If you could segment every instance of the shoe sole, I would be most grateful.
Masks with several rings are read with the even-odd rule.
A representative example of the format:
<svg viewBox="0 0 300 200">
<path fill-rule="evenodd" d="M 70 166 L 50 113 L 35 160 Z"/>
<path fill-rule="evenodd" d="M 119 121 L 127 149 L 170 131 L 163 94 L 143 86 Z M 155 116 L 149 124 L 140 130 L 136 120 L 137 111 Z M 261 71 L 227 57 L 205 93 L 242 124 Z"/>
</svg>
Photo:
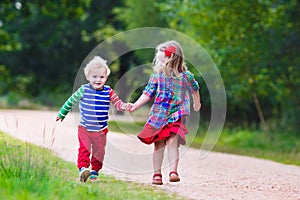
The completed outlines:
<svg viewBox="0 0 300 200">
<path fill-rule="evenodd" d="M 163 185 L 163 182 L 152 182 L 153 185 Z"/>
<path fill-rule="evenodd" d="M 180 180 L 180 179 L 177 172 L 173 171 L 171 173 L 170 171 L 169 177 L 169 181 L 172 182 L 179 182 Z"/>
<path fill-rule="evenodd" d="M 179 182 L 180 180 L 181 179 L 177 176 L 171 176 L 169 179 L 170 182 Z"/>
<path fill-rule="evenodd" d="M 90 179 L 90 182 L 95 183 L 95 182 L 99 182 L 99 179 Z"/>
<path fill-rule="evenodd" d="M 88 170 L 86 170 L 82 172 L 80 176 L 80 181 L 82 182 L 86 182 L 90 175 L 90 171 Z"/>
</svg>

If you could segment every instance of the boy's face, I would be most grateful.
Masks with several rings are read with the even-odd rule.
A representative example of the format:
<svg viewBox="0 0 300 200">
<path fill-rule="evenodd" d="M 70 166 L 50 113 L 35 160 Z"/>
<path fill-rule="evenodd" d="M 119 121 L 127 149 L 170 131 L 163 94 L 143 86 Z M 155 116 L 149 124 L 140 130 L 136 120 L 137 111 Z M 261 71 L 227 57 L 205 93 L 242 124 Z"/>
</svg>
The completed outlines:
<svg viewBox="0 0 300 200">
<path fill-rule="evenodd" d="M 90 83 L 92 87 L 96 90 L 102 90 L 108 78 L 107 73 L 107 72 L 106 68 L 94 68 L 90 69 L 89 73 L 86 78 Z"/>
</svg>

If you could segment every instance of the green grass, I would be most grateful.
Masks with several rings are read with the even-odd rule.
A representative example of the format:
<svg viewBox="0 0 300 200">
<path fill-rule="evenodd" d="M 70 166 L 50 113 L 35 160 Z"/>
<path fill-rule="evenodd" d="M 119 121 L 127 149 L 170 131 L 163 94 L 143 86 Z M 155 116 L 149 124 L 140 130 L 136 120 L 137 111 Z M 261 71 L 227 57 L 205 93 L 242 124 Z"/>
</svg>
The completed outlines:
<svg viewBox="0 0 300 200">
<path fill-rule="evenodd" d="M 295 134 L 275 133 L 277 132 L 270 133 L 266 133 L 262 131 L 238 130 L 232 130 L 224 129 L 217 143 L 213 149 L 213 151 L 231 153 L 239 155 L 243 155 L 260 158 L 267 159 L 286 164 L 291 164 L 300 166 L 300 135 Z M 203 143 L 204 137 L 202 136 L 200 137 L 196 137 L 192 143 L 192 147 L 200 148 Z"/>
<path fill-rule="evenodd" d="M 253 130 L 235 130 L 224 128 L 216 145 L 214 146 L 213 151 L 219 152 L 223 152 L 254 157 L 267 159 L 287 164 L 292 164 L 300 166 L 300 135 L 289 133 L 278 133 L 280 132 L 265 133 L 261 131 Z M 136 124 L 129 123 L 125 122 L 117 122 L 109 121 L 109 127 L 111 131 L 123 132 L 133 134 L 137 134 L 143 127 L 144 122 L 140 122 Z M 189 135 L 187 135 L 187 140 L 193 140 L 191 146 L 191 147 L 195 148 L 200 149 L 203 143 L 205 135 L 201 135 L 194 138 L 189 138 Z M 206 130 L 205 128 L 200 127 L 199 130 L 201 131 Z"/>
<path fill-rule="evenodd" d="M 117 180 L 113 177 L 100 174 L 100 182 L 94 183 L 82 183 L 78 181 L 78 172 L 74 163 L 67 162 L 53 155 L 51 151 L 26 143 L 19 141 L 0 131 L 0 193 L 1 199 L 10 200 L 28 200 L 44 200 L 48 199 L 59 200 L 68 200 L 95 199 L 99 200 L 124 199 L 163 199 L 181 199 L 173 194 L 168 194 L 155 187 L 129 182 L 125 182 Z"/>
</svg>

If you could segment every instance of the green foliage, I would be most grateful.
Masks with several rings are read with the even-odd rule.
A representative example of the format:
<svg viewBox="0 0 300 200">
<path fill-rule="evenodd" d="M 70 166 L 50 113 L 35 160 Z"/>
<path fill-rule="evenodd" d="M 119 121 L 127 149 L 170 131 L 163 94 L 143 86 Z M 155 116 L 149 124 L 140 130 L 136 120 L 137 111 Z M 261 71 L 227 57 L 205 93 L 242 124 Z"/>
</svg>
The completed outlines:
<svg viewBox="0 0 300 200">
<path fill-rule="evenodd" d="M 279 121 L 287 113 L 292 119 L 283 126 L 292 126 L 296 129 L 299 129 L 299 123 L 295 123 L 295 119 L 299 118 L 290 111 L 295 110 L 300 111 L 299 100 L 299 90 L 294 90 L 300 86 L 299 81 L 299 58 L 300 38 L 300 31 L 299 20 L 296 20 L 299 15 L 297 8 L 299 8 L 299 1 L 276 1 L 272 0 L 262 1 L 257 0 L 253 1 L 218 1 L 193 0 L 189 1 L 168 1 L 159 5 L 161 9 L 168 20 L 171 27 L 183 31 L 198 41 L 209 51 L 220 70 L 225 83 L 228 101 L 228 106 L 229 110 L 228 115 L 229 120 L 239 119 L 252 123 L 262 119 L 258 117 L 258 105 L 255 104 L 253 96 L 257 95 L 260 106 L 263 114 L 267 120 L 277 119 Z"/>
<path fill-rule="evenodd" d="M 220 71 L 225 85 L 228 105 L 227 120 L 237 125 L 255 126 L 259 127 L 265 120 L 269 129 L 299 130 L 300 92 L 299 64 L 300 60 L 300 24 L 299 1 L 293 0 L 282 1 L 270 0 L 237 1 L 203 0 L 170 0 L 156 1 L 122 0 L 100 1 L 96 0 L 62 1 L 0 1 L 0 95 L 7 95 L 8 91 L 18 92 L 21 96 L 39 97 L 45 101 L 44 94 L 53 93 L 57 95 L 57 91 L 71 91 L 75 76 L 84 59 L 93 48 L 99 43 L 122 31 L 135 28 L 152 26 L 170 28 L 188 35 L 204 47 L 214 60 Z M 135 67 L 152 61 L 153 51 L 148 49 L 127 53 L 114 62 L 111 67 L 113 71 L 107 83 L 113 86 L 124 74 Z M 210 120 L 210 98 L 206 86 L 201 77 L 196 77 L 202 86 L 201 93 L 204 108 L 202 112 L 205 119 Z M 136 85 L 139 80 L 129 79 L 124 81 L 124 85 Z M 122 89 L 119 93 L 121 99 L 127 95 Z M 131 99 L 136 99 L 140 91 L 136 90 Z M 146 76 L 149 74 L 147 70 L 141 73 Z M 48 101 L 47 105 L 58 105 Z"/>
<path fill-rule="evenodd" d="M 62 87 L 57 90 L 54 90 L 54 91 L 50 93 L 46 91 L 42 91 L 39 95 L 32 99 L 37 104 L 43 105 L 48 107 L 51 108 L 57 108 L 61 107 L 66 100 L 71 96 L 72 91 L 67 88 L 64 88 Z"/>
<path fill-rule="evenodd" d="M 25 86 L 28 94 L 34 96 L 45 90 L 50 91 L 58 87 L 68 85 L 70 91 L 76 73 L 85 57 L 96 45 L 95 40 L 103 40 L 106 36 L 93 35 L 97 30 L 102 29 L 105 22 L 100 23 L 101 19 L 98 13 L 104 13 L 102 8 L 96 5 L 98 1 L 84 0 L 78 1 L 69 1 L 21 2 L 21 8 L 17 9 L 13 2 L 1 2 L 0 17 L 3 23 L 1 27 L 0 32 L 5 36 L 2 46 L 0 41 L 0 64 L 4 64 L 8 69 L 12 77 L 17 76 L 27 77 L 32 77 L 32 82 Z M 107 9 L 105 13 L 109 13 L 111 3 L 101 3 L 102 6 L 106 5 Z M 116 32 L 109 32 L 110 35 Z"/>
<path fill-rule="evenodd" d="M 227 136 L 223 136 L 223 143 L 226 144 L 241 148 L 257 148 L 263 150 L 267 148 L 268 147 L 267 144 L 265 136 L 267 136 L 265 134 L 258 132 L 241 130 L 235 133 L 231 133 L 227 134 L 223 132 Z M 222 140 L 220 142 L 222 145 Z"/>
<path fill-rule="evenodd" d="M 247 131 L 243 130 L 231 131 L 227 130 L 222 132 L 223 133 L 217 145 L 216 150 L 221 150 L 227 147 L 231 147 L 230 150 L 233 153 L 241 154 L 270 159 L 281 162 L 291 164 L 295 164 L 300 165 L 300 151 L 299 146 L 300 142 L 296 134 L 292 133 L 288 133 L 274 132 L 272 134 L 256 131 Z"/>
<path fill-rule="evenodd" d="M 1 95 L 7 92 L 8 91 L 8 87 L 11 82 L 11 79 L 10 74 L 8 70 L 4 65 L 0 65 L 0 95 Z"/>
<path fill-rule="evenodd" d="M 114 8 L 113 12 L 116 14 L 116 19 L 125 25 L 125 30 L 138 28 L 143 27 L 163 27 L 167 26 L 167 22 L 160 14 L 160 10 L 158 4 L 154 1 L 126 0 L 124 5 Z M 136 50 L 133 54 L 138 58 L 133 66 L 141 64 L 139 62 L 143 64 L 151 62 L 153 58 L 154 54 L 154 49 L 147 50 L 149 49 L 144 49 L 140 50 Z M 135 42 L 133 37 L 133 41 L 127 41 L 130 42 Z M 129 65 L 128 68 L 132 68 Z"/>
<path fill-rule="evenodd" d="M 8 93 L 7 98 L 7 104 L 10 106 L 17 106 L 19 103 L 21 99 L 21 95 L 18 93 L 12 91 Z"/>
<path fill-rule="evenodd" d="M 159 14 L 160 11 L 156 3 L 152 1 L 129 0 L 128 0 L 126 0 L 124 6 L 115 8 L 113 13 L 116 13 L 117 17 L 121 22 L 125 24 L 128 29 L 130 29 L 142 27 L 149 27 L 162 26 L 166 25 L 165 21 L 163 20 Z"/>
<path fill-rule="evenodd" d="M 51 154 L 50 151 L 35 148 L 27 143 L 19 143 L 4 134 L 5 133 L 0 132 L 0 141 L 1 145 L 0 158 L 0 188 L 6 188 L 6 191 L 0 195 L 4 198 L 9 198 L 14 197 L 10 195 L 16 195 L 17 198 L 24 199 L 27 195 L 31 196 L 41 195 L 45 192 L 45 188 L 47 184 L 51 179 L 55 181 L 55 178 L 51 178 L 51 176 L 56 175 L 50 170 L 58 163 L 53 160 L 51 160 L 55 162 L 50 162 L 46 158 Z M 16 193 L 17 189 L 19 192 Z"/>
</svg>

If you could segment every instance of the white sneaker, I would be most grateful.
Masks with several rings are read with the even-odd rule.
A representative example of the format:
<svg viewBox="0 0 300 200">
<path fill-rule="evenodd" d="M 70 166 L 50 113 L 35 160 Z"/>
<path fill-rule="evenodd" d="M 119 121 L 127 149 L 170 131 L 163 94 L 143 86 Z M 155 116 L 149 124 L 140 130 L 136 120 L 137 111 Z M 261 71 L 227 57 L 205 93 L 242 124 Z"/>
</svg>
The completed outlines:
<svg viewBox="0 0 300 200">
<path fill-rule="evenodd" d="M 86 182 L 90 175 L 90 169 L 88 168 L 82 167 L 79 171 L 79 177 L 81 182 Z"/>
</svg>

